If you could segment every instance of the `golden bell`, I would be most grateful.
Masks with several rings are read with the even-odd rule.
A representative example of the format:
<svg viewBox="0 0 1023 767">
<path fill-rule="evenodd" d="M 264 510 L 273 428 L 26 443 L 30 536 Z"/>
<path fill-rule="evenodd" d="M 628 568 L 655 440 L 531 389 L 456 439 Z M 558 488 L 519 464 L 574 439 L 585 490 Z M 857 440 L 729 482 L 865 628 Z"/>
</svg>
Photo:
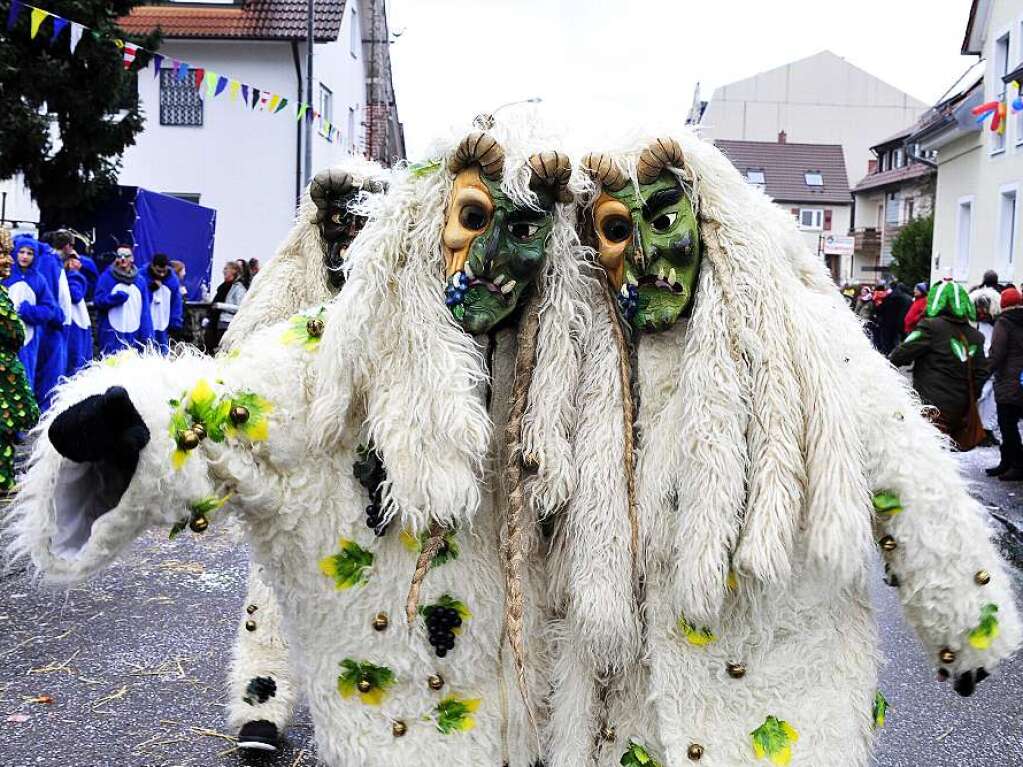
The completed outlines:
<svg viewBox="0 0 1023 767">
<path fill-rule="evenodd" d="M 729 676 L 734 679 L 742 679 L 746 674 L 746 667 L 740 663 L 727 663 L 726 669 Z"/>
<path fill-rule="evenodd" d="M 443 677 L 437 674 L 428 677 L 427 683 L 430 689 L 434 691 L 438 691 L 442 689 L 445 683 Z"/>
<path fill-rule="evenodd" d="M 236 405 L 231 408 L 229 415 L 231 422 L 235 425 L 239 425 L 248 421 L 250 414 L 248 409 L 243 406 Z"/>
<path fill-rule="evenodd" d="M 403 737 L 407 732 L 407 726 L 403 721 L 397 720 L 392 723 L 392 733 L 394 737 Z"/>
<path fill-rule="evenodd" d="M 207 430 L 204 424 L 197 422 L 192 425 L 191 430 L 196 434 L 197 438 L 201 441 L 207 437 Z"/>
<path fill-rule="evenodd" d="M 956 658 L 956 653 L 952 650 L 948 648 L 943 648 L 939 654 L 939 658 L 943 664 L 951 664 L 955 662 Z"/>
<path fill-rule="evenodd" d="M 200 438 L 194 429 L 190 428 L 181 431 L 177 436 L 177 444 L 180 449 L 187 451 L 195 449 L 200 444 Z"/>
<path fill-rule="evenodd" d="M 196 533 L 202 533 L 206 531 L 210 522 L 207 517 L 200 515 L 196 515 L 191 518 L 189 522 L 189 528 Z"/>
<path fill-rule="evenodd" d="M 246 611 L 249 615 L 251 615 L 257 611 L 258 609 L 257 605 L 251 604 L 247 606 Z"/>
<path fill-rule="evenodd" d="M 256 631 L 257 626 L 256 622 L 253 620 L 247 620 L 245 624 L 245 629 L 250 632 Z"/>
<path fill-rule="evenodd" d="M 386 613 L 379 613 L 373 618 L 372 626 L 376 631 L 381 632 L 387 629 L 389 625 L 389 619 Z"/>
<path fill-rule="evenodd" d="M 687 755 L 690 760 L 697 761 L 701 759 L 704 753 L 704 749 L 702 745 L 694 743 L 688 746 Z"/>
<path fill-rule="evenodd" d="M 358 681 L 357 686 L 359 692 L 363 693 L 367 693 L 373 689 L 372 682 L 368 679 L 362 678 Z"/>
<path fill-rule="evenodd" d="M 308 335 L 313 338 L 317 338 L 321 337 L 324 331 L 324 324 L 322 320 L 318 319 L 309 319 L 306 324 L 306 330 Z"/>
<path fill-rule="evenodd" d="M 894 538 L 890 536 L 884 536 L 879 542 L 881 549 L 886 552 L 893 552 L 898 546 L 898 544 Z"/>
<path fill-rule="evenodd" d="M 607 742 L 614 742 L 616 738 L 616 731 L 614 727 L 610 725 L 606 725 L 600 730 L 600 735 L 603 740 Z"/>
<path fill-rule="evenodd" d="M 979 585 L 984 586 L 990 583 L 991 579 L 991 574 L 987 571 L 982 569 L 977 572 L 974 577 L 975 582 Z"/>
</svg>

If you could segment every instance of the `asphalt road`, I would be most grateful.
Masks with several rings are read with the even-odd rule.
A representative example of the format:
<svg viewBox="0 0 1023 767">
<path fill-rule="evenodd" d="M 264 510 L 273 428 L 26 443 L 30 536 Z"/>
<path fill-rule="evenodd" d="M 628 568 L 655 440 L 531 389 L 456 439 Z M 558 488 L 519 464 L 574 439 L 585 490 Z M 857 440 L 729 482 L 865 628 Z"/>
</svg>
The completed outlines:
<svg viewBox="0 0 1023 767">
<path fill-rule="evenodd" d="M 223 723 L 223 675 L 245 584 L 245 550 L 228 533 L 214 528 L 200 541 L 187 532 L 171 543 L 162 535 L 147 535 L 128 556 L 93 581 L 64 594 L 40 589 L 19 572 L 0 580 L 0 767 L 238 767 L 246 764 L 279 767 L 311 767 L 317 763 L 310 743 L 312 728 L 307 712 L 301 710 L 289 731 L 287 748 L 275 758 L 244 756 L 235 750 Z M 935 677 L 915 638 L 902 620 L 895 594 L 877 576 L 875 602 L 888 662 L 882 674 L 882 687 L 892 706 L 887 725 L 878 738 L 876 764 L 882 767 L 1020 767 L 1023 763 L 1023 659 L 1017 659 L 981 685 L 973 698 L 961 699 Z M 1023 484 L 1008 485 L 983 478 L 981 468 L 997 460 L 990 451 L 979 451 L 962 459 L 965 470 L 978 481 L 974 492 L 996 514 L 1023 524 Z"/>
</svg>

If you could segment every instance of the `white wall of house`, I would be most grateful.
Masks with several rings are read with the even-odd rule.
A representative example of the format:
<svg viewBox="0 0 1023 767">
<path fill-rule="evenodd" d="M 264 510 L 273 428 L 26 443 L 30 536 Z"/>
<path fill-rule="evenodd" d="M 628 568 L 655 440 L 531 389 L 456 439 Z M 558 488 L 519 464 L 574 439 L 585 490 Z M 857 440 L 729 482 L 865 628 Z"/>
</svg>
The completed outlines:
<svg viewBox="0 0 1023 767">
<path fill-rule="evenodd" d="M 789 142 L 800 143 L 840 144 L 844 147 L 846 166 L 853 182 L 866 174 L 871 146 L 914 123 L 928 106 L 828 51 L 815 55 L 716 89 L 701 120 L 704 134 L 712 138 L 761 141 L 775 141 L 780 131 L 787 131 Z"/>
<path fill-rule="evenodd" d="M 9 226 L 12 220 L 20 222 L 15 232 L 31 231 L 35 230 L 34 222 L 39 220 L 39 210 L 24 184 L 21 175 L 11 179 L 0 181 L 0 196 L 6 195 L 2 206 L 4 225 Z M 33 222 L 31 225 L 25 222 Z"/>
<path fill-rule="evenodd" d="M 822 254 L 822 237 L 833 234 L 844 236 L 849 233 L 852 220 L 852 205 L 789 202 L 775 201 L 778 206 L 790 213 L 797 209 L 801 211 L 819 210 L 821 215 L 811 215 L 807 217 L 811 223 L 807 226 L 801 215 L 796 218 L 807 248 L 814 254 Z M 851 265 L 851 258 L 842 256 L 839 278 L 843 280 L 847 278 Z M 830 211 L 830 229 L 825 229 L 825 211 Z"/>
<path fill-rule="evenodd" d="M 962 136 L 938 149 L 938 171 L 932 277 L 938 279 L 950 275 L 971 285 L 979 282 L 985 269 L 996 269 L 1003 281 L 1023 282 L 1023 248 L 1020 244 L 1020 209 L 1023 205 L 1023 115 L 1013 115 L 1010 109 L 1004 136 L 993 133 L 987 129 Z M 998 99 L 1005 87 L 1000 76 L 1023 62 L 1023 0 L 997 0 L 991 4 L 982 54 L 987 63 L 985 74 L 985 101 Z M 1016 95 L 1010 85 L 1009 102 Z"/>
</svg>

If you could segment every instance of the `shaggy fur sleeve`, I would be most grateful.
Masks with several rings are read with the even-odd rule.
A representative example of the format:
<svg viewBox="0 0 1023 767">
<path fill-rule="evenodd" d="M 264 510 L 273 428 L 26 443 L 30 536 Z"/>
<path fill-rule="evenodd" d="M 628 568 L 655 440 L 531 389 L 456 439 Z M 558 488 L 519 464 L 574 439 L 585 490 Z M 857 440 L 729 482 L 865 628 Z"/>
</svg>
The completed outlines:
<svg viewBox="0 0 1023 767">
<path fill-rule="evenodd" d="M 993 544 L 989 518 L 979 503 L 971 497 L 946 442 L 925 418 L 904 377 L 863 342 L 850 354 L 848 363 L 857 376 L 861 395 L 858 421 L 863 425 L 867 472 L 874 498 L 875 532 L 890 581 L 898 585 L 900 600 L 928 655 L 941 672 L 958 677 L 983 668 L 988 672 L 1019 647 L 1021 628 L 1008 569 Z M 963 690 L 961 678 L 956 688 L 965 695 L 972 691 L 972 681 Z"/>
</svg>

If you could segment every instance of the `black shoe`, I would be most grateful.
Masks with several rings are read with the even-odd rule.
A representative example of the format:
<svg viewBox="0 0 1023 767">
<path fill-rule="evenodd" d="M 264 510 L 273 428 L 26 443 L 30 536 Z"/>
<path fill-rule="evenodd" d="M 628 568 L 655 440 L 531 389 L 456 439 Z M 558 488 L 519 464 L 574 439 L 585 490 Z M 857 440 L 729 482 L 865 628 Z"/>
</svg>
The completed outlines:
<svg viewBox="0 0 1023 767">
<path fill-rule="evenodd" d="M 998 477 L 1007 472 L 1010 468 L 1006 465 L 1001 463 L 994 467 L 989 468 L 985 469 L 985 474 L 990 477 Z"/>
<path fill-rule="evenodd" d="M 266 720 L 246 722 L 239 730 L 237 748 L 242 749 L 276 752 L 279 746 L 279 737 L 276 725 Z"/>
<path fill-rule="evenodd" d="M 1014 482 L 1023 481 L 1023 468 L 1017 467 L 1012 467 L 1006 472 L 998 477 L 999 481 Z"/>
</svg>

